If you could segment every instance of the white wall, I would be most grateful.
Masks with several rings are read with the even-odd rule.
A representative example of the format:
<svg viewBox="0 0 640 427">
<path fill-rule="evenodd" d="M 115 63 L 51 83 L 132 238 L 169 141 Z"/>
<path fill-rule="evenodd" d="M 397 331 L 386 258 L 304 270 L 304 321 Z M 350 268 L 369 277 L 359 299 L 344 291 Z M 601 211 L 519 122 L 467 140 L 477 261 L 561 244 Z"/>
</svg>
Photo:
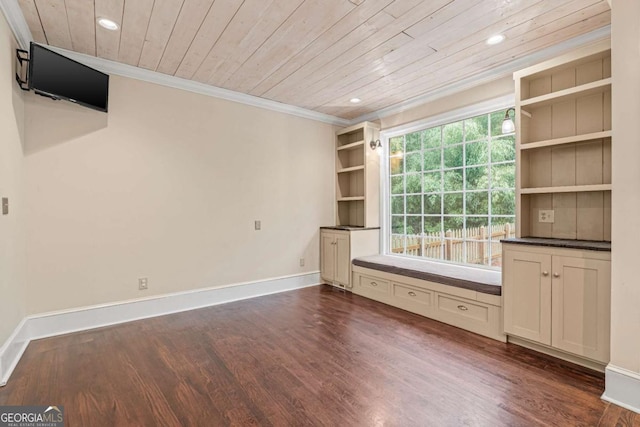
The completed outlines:
<svg viewBox="0 0 640 427">
<path fill-rule="evenodd" d="M 0 197 L 8 197 L 10 204 L 10 215 L 0 217 L 0 348 L 25 315 L 25 272 L 23 188 L 21 135 L 23 126 L 24 105 L 22 92 L 15 83 L 13 66 L 16 45 L 12 34 L 2 14 L 0 14 Z"/>
<path fill-rule="evenodd" d="M 513 77 L 508 76 L 467 90 L 432 101 L 397 114 L 385 117 L 380 120 L 382 130 L 386 129 L 420 120 L 460 108 L 476 104 L 506 95 L 513 95 L 515 89 Z"/>
<path fill-rule="evenodd" d="M 334 223 L 334 128 L 327 124 L 112 75 L 108 115 L 60 101 L 56 102 L 32 94 L 26 97 L 26 200 L 28 212 L 28 314 L 37 313 L 319 270 L 318 226 Z M 137 283 L 138 277 L 149 277 L 149 291 L 140 292 Z M 254 231 L 254 220 L 262 220 L 262 231 Z M 298 265 L 303 256 L 306 261 L 304 268 Z"/>
<path fill-rule="evenodd" d="M 638 165 L 640 161 L 640 2 L 636 1 L 618 0 L 613 2 L 612 15 L 612 118 L 613 136 L 612 165 L 612 299 L 611 340 L 611 364 L 640 374 L 640 276 L 638 268 L 638 244 L 640 240 L 640 222 L 637 215 L 640 210 L 640 169 Z"/>
</svg>

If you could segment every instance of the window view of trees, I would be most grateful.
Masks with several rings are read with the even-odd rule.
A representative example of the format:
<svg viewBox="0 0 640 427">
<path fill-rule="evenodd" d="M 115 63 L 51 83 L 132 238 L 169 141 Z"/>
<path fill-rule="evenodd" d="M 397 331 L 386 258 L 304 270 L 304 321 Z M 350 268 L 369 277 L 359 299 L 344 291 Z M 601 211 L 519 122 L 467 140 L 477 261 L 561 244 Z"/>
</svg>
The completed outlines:
<svg viewBox="0 0 640 427">
<path fill-rule="evenodd" d="M 391 253 L 499 267 L 501 259 L 500 239 L 515 236 L 515 134 L 501 134 L 504 110 L 491 113 L 391 138 L 389 142 L 390 214 L 390 249 Z"/>
</svg>

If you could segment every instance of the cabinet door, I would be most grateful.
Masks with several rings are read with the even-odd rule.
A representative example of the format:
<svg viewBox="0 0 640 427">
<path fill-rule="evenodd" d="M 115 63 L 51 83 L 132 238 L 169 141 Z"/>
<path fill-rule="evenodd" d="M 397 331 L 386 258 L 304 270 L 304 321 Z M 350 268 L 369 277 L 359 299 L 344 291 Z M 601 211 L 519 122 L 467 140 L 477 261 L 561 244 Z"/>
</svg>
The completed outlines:
<svg viewBox="0 0 640 427">
<path fill-rule="evenodd" d="M 548 345 L 551 343 L 551 255 L 507 250 L 504 252 L 503 283 L 504 327 L 506 333 Z"/>
<path fill-rule="evenodd" d="M 552 345 L 563 350 L 606 363 L 609 361 L 610 299 L 610 261 L 558 256 L 553 256 L 553 262 L 552 297 L 553 301 L 552 312 Z"/>
<path fill-rule="evenodd" d="M 321 242 L 321 278 L 330 283 L 334 282 L 335 276 L 335 243 L 336 234 L 323 231 L 320 238 Z"/>
<path fill-rule="evenodd" d="M 335 237 L 336 258 L 335 269 L 335 281 L 347 287 L 350 287 L 351 277 L 350 239 L 348 234 L 337 234 Z"/>
</svg>

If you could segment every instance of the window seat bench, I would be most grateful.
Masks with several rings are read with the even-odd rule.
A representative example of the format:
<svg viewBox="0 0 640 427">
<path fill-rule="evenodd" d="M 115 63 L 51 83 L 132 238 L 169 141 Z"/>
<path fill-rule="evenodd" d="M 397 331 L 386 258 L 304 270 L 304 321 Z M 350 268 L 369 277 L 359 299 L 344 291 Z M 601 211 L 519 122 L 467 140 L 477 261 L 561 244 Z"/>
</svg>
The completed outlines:
<svg viewBox="0 0 640 427">
<path fill-rule="evenodd" d="M 353 293 L 455 326 L 504 342 L 506 338 L 502 329 L 501 298 L 501 277 L 500 272 L 434 262 L 415 260 L 389 255 L 373 255 L 364 257 L 355 258 L 352 263 L 352 289 Z"/>
</svg>

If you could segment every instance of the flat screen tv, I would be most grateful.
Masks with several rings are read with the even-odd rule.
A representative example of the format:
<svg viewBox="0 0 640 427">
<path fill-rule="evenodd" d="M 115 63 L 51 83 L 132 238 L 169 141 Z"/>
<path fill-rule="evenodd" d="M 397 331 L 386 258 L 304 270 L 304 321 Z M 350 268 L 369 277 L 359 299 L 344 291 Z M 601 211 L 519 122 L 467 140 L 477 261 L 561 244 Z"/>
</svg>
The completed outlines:
<svg viewBox="0 0 640 427">
<path fill-rule="evenodd" d="M 34 43 L 30 44 L 29 72 L 29 88 L 33 89 L 36 93 L 56 99 L 62 99 L 104 112 L 108 112 L 108 98 L 109 76 L 105 74 Z"/>
</svg>

